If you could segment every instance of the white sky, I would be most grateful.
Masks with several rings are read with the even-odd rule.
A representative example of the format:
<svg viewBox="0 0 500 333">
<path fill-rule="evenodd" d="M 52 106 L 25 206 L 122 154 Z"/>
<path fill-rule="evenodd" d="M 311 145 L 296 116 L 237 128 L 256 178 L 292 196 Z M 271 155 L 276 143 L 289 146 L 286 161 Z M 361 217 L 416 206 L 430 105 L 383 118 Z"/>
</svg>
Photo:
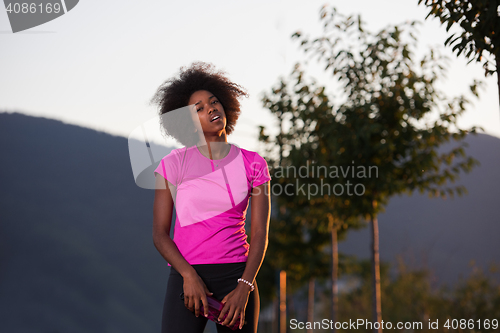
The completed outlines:
<svg viewBox="0 0 500 333">
<path fill-rule="evenodd" d="M 179 68 L 197 60 L 211 62 L 228 72 L 230 78 L 248 89 L 250 97 L 243 102 L 243 114 L 229 141 L 251 150 L 257 150 L 257 124 L 272 126 L 272 119 L 268 111 L 262 108 L 260 100 L 262 93 L 270 90 L 280 76 L 289 75 L 296 61 L 305 58 L 290 35 L 297 30 L 316 36 L 321 30 L 318 11 L 325 1 L 310 0 L 306 1 L 261 0 L 247 1 L 166 1 L 162 0 L 118 1 L 81 0 L 75 8 L 58 19 L 20 33 L 12 34 L 5 9 L 0 8 L 0 111 L 17 112 L 57 119 L 127 137 L 135 128 L 155 115 L 155 108 L 147 103 L 162 82 L 178 72 Z M 429 45 L 442 45 L 448 34 L 435 18 L 424 21 L 427 11 L 423 6 L 417 6 L 417 0 L 353 0 L 349 1 L 329 1 L 343 14 L 360 14 L 371 31 L 408 20 L 422 20 L 419 33 L 420 47 L 418 52 L 423 54 Z M 460 123 L 462 126 L 479 125 L 488 133 L 500 137 L 500 115 L 496 77 L 485 79 L 482 67 L 475 63 L 466 66 L 466 60 L 458 58 L 447 48 L 442 51 L 451 58 L 448 80 L 441 86 L 449 96 L 464 92 L 473 78 L 485 80 L 486 86 L 479 101 L 466 113 Z M 332 86 L 332 80 L 312 66 L 308 73 L 318 77 L 321 83 Z"/>
</svg>

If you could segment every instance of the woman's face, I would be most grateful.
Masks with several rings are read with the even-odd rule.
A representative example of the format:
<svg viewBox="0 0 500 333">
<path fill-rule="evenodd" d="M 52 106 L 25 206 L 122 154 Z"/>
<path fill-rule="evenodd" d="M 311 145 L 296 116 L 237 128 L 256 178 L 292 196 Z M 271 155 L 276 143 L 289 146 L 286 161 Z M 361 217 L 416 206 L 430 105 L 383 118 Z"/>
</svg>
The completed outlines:
<svg viewBox="0 0 500 333">
<path fill-rule="evenodd" d="M 218 98 L 208 91 L 204 90 L 199 90 L 192 94 L 188 103 L 190 105 L 194 104 L 195 112 L 198 116 L 202 129 L 205 134 L 210 134 L 212 133 L 218 135 L 223 131 L 225 131 L 226 123 L 227 122 L 223 106 L 219 101 Z"/>
</svg>

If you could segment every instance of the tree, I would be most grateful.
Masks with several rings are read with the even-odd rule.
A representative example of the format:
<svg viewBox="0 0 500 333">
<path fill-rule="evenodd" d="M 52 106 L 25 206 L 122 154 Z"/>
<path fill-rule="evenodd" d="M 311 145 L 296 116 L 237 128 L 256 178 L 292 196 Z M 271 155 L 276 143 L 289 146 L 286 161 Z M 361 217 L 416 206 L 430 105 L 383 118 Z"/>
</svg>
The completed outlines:
<svg viewBox="0 0 500 333">
<path fill-rule="evenodd" d="M 432 49 L 419 63 L 413 60 L 413 47 L 417 42 L 414 36 L 415 23 L 409 23 L 398 26 L 390 26 L 375 34 L 365 30 L 359 16 L 355 19 L 341 15 L 333 8 L 325 6 L 319 11 L 324 27 L 323 36 L 310 38 L 297 31 L 293 36 L 299 40 L 302 49 L 325 64 L 325 71 L 331 72 L 341 85 L 345 100 L 338 108 L 334 108 L 335 120 L 343 126 L 332 126 L 331 136 L 336 139 L 334 158 L 338 164 L 356 166 L 356 173 L 348 173 L 343 177 L 343 181 L 361 182 L 365 190 L 359 195 L 349 196 L 345 193 L 342 197 L 349 200 L 352 213 L 362 214 L 370 222 L 372 231 L 372 280 L 373 298 L 372 313 L 374 322 L 382 322 L 381 305 L 378 229 L 378 215 L 392 196 L 417 190 L 436 196 L 446 197 L 464 193 L 466 189 L 460 186 L 451 187 L 449 183 L 455 181 L 461 171 L 469 172 L 477 162 L 473 158 L 465 156 L 463 138 L 469 133 L 474 133 L 477 128 L 459 129 L 455 122 L 464 111 L 468 101 L 463 95 L 450 100 L 435 88 L 435 82 L 443 76 L 445 65 Z M 451 151 L 439 154 L 438 147 L 450 141 L 459 143 Z M 373 166 L 376 170 L 376 175 L 365 174 Z"/>
<path fill-rule="evenodd" d="M 460 26 L 463 31 L 459 34 L 453 33 L 445 41 L 445 46 L 453 46 L 452 50 L 457 53 L 457 57 L 462 54 L 469 59 L 469 63 L 475 60 L 483 63 L 483 67 L 485 71 L 485 76 L 491 75 L 496 72 L 498 81 L 499 103 L 500 101 L 500 13 L 499 11 L 500 0 L 467 0 L 463 1 L 451 0 L 419 0 L 418 4 L 422 3 L 430 9 L 426 19 L 432 15 L 438 18 L 442 24 L 446 24 L 446 31 L 448 32 L 452 26 Z M 485 57 L 485 53 L 494 57 L 491 61 Z"/>
<path fill-rule="evenodd" d="M 278 215 L 283 218 L 273 225 L 277 228 L 273 233 L 284 236 L 279 242 L 283 258 L 290 262 L 286 269 L 292 276 L 305 278 L 297 280 L 304 284 L 308 278 L 311 285 L 314 278 L 325 275 L 325 245 L 331 241 L 331 250 L 332 270 L 331 274 L 332 288 L 332 317 L 335 321 L 337 314 L 338 292 L 337 281 L 339 273 L 338 239 L 343 237 L 347 228 L 358 226 L 356 219 L 348 219 L 341 208 L 345 205 L 334 196 L 319 194 L 324 182 L 330 186 L 334 179 L 325 179 L 324 175 L 314 175 L 314 170 L 308 165 L 315 163 L 313 167 L 330 165 L 335 141 L 328 134 L 334 125 L 342 125 L 333 120 L 332 107 L 324 88 L 306 80 L 303 73 L 297 65 L 288 80 L 283 80 L 272 90 L 271 94 L 266 94 L 263 99 L 264 106 L 276 117 L 280 131 L 278 135 L 272 138 L 265 134 L 265 127 L 261 131 L 261 141 L 267 143 L 268 155 L 278 154 L 278 172 L 274 172 L 277 184 L 286 190 L 291 185 L 294 193 L 281 193 L 277 198 L 280 209 Z M 307 264 L 298 266 L 298 258 L 302 258 Z M 307 168 L 306 173 L 301 173 L 301 168 Z M 314 299 L 312 295 L 308 299 Z"/>
<path fill-rule="evenodd" d="M 271 168 L 272 177 L 271 184 L 274 205 L 278 208 L 271 217 L 268 255 L 263 268 L 268 271 L 287 270 L 287 292 L 294 292 L 308 282 L 314 281 L 315 277 L 327 275 L 328 257 L 324 250 L 328 239 L 324 234 L 313 229 L 309 230 L 304 222 L 304 205 L 299 206 L 293 196 L 294 192 L 287 196 L 288 189 L 283 190 L 290 180 L 286 175 L 281 175 L 285 167 L 298 164 L 290 157 L 285 157 L 285 149 L 291 131 L 284 131 L 284 123 L 289 115 L 290 108 L 292 102 L 284 82 L 280 86 L 273 90 L 273 94 L 279 94 L 280 105 L 271 108 L 272 112 L 276 119 L 279 130 L 278 135 L 271 137 L 265 134 L 266 128 L 261 126 L 259 140 L 265 145 L 266 151 L 265 156 Z M 295 135 L 302 135 L 298 132 L 304 133 L 296 127 Z M 311 294 L 309 299 L 314 298 L 314 289 L 310 289 Z M 268 98 L 264 97 L 263 102 L 269 104 Z M 313 302 L 310 302 L 309 308 L 313 308 Z"/>
<path fill-rule="evenodd" d="M 382 263 L 381 270 L 383 281 L 381 288 L 384 299 L 384 321 L 392 323 L 392 331 L 403 332 L 410 331 L 428 333 L 471 332 L 497 332 L 500 325 L 499 319 L 493 320 L 487 318 L 500 318 L 500 285 L 494 281 L 494 276 L 484 273 L 476 267 L 466 279 L 462 279 L 454 285 L 433 286 L 433 280 L 431 272 L 426 269 L 413 270 L 406 266 L 403 260 L 399 260 L 397 267 L 391 267 L 386 263 Z M 359 281 L 358 285 L 349 292 L 342 295 L 340 299 L 343 305 L 340 315 L 342 321 L 347 321 L 351 318 L 366 318 L 369 314 L 369 307 L 370 301 L 367 295 L 369 291 L 369 265 L 362 260 L 351 275 L 353 280 Z M 399 322 L 406 323 L 415 329 L 398 329 L 394 325 Z M 432 328 L 428 326 L 429 321 L 436 322 L 440 323 Z M 414 326 L 414 323 L 422 323 L 421 328 Z"/>
</svg>

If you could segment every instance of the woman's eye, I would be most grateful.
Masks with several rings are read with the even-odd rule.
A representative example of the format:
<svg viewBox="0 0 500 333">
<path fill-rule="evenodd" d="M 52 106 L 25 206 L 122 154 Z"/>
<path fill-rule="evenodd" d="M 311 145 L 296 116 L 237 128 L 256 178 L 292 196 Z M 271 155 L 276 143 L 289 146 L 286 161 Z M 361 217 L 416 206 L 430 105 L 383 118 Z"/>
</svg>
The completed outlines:
<svg viewBox="0 0 500 333">
<path fill-rule="evenodd" d="M 218 100 L 215 100 L 211 103 L 214 104 L 218 103 Z"/>
<path fill-rule="evenodd" d="M 198 108 L 197 111 L 198 112 L 202 110 L 202 108 Z"/>
</svg>

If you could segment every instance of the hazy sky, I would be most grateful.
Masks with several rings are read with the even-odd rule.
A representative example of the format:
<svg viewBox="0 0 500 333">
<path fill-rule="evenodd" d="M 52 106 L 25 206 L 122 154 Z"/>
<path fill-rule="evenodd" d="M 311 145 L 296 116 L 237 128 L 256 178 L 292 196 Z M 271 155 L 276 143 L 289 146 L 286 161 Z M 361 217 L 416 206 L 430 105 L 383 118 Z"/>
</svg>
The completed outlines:
<svg viewBox="0 0 500 333">
<path fill-rule="evenodd" d="M 251 150 L 257 149 L 257 124 L 272 125 L 272 118 L 261 105 L 261 94 L 268 91 L 282 76 L 289 74 L 295 62 L 304 58 L 291 34 L 297 30 L 315 35 L 321 31 L 318 12 L 325 1 L 310 0 L 306 1 L 166 1 L 162 0 L 124 1 L 81 0 L 75 8 L 58 19 L 20 33 L 12 34 L 5 9 L 0 9 L 0 111 L 14 111 L 57 119 L 127 137 L 135 128 L 155 115 L 155 109 L 147 104 L 159 85 L 165 80 L 178 72 L 179 68 L 197 60 L 211 62 L 228 72 L 230 78 L 248 89 L 250 97 L 243 102 L 243 113 L 233 135 L 229 136 L 229 141 Z M 417 0 L 351 0 L 353 1 L 328 1 L 344 14 L 361 14 L 369 29 L 380 29 L 387 25 L 412 20 L 421 20 L 419 54 L 423 54 L 430 45 L 441 45 L 448 35 L 435 19 L 424 21 L 427 11 L 423 6 L 417 6 Z M 466 61 L 443 48 L 443 52 L 451 57 L 448 79 L 441 87 L 450 95 L 465 92 L 473 78 L 482 79 L 486 82 L 486 90 L 481 91 L 481 101 L 474 104 L 461 121 L 462 126 L 479 125 L 489 134 L 500 136 L 500 112 L 495 78 L 484 79 L 481 65 L 473 64 L 466 66 Z M 309 73 L 318 77 L 321 83 L 334 87 L 331 79 L 312 66 Z"/>
</svg>

